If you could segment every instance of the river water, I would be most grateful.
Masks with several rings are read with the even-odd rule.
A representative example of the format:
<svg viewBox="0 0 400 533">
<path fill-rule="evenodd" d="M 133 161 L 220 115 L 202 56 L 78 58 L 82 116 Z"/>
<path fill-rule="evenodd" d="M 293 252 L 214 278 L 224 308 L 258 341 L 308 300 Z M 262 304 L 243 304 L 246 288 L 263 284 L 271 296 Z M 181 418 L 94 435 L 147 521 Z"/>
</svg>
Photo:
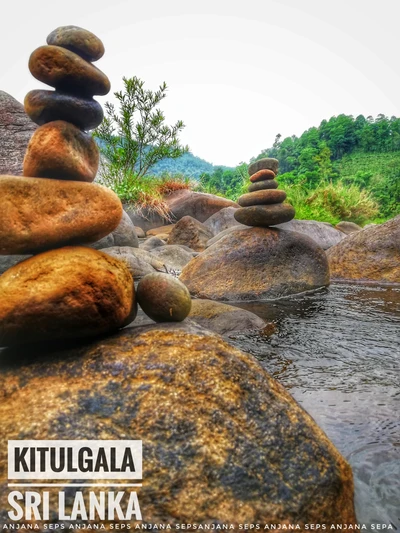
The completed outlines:
<svg viewBox="0 0 400 533">
<path fill-rule="evenodd" d="M 259 334 L 237 335 L 230 341 L 241 349 L 256 356 L 269 373 L 282 383 L 294 397 L 312 416 L 352 466 L 355 483 L 356 512 L 359 524 L 366 524 L 368 531 L 384 530 L 384 523 L 391 531 L 400 530 L 400 287 L 378 287 L 354 285 L 332 285 L 330 289 L 272 302 L 255 302 L 235 304 L 275 323 L 276 331 L 270 338 Z"/>
</svg>

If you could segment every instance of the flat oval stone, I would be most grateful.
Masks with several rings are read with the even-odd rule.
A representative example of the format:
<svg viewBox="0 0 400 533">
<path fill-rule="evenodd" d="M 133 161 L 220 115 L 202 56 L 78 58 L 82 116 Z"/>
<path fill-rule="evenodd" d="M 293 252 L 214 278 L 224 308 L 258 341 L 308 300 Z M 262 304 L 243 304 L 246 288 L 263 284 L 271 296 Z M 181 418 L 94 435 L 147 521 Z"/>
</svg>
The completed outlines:
<svg viewBox="0 0 400 533">
<path fill-rule="evenodd" d="M 84 247 L 67 247 L 42 253 L 17 264 L 4 273 L 0 278 L 0 346 L 7 346 L 59 339 L 88 337 L 108 333 L 130 323 L 136 317 L 135 291 L 132 277 L 125 263 L 102 252 Z"/>
<path fill-rule="evenodd" d="M 250 226 L 265 227 L 271 226 L 292 220 L 295 215 L 295 210 L 291 205 L 285 204 L 276 204 L 272 205 L 260 205 L 240 208 L 235 211 L 234 216 L 239 223 Z"/>
<path fill-rule="evenodd" d="M 268 169 L 263 169 L 259 171 L 252 175 L 251 174 L 250 181 L 253 182 L 262 181 L 266 180 L 273 179 L 275 178 L 275 174 L 272 170 Z"/>
<path fill-rule="evenodd" d="M 272 170 L 276 175 L 278 172 L 279 161 L 277 159 L 273 158 L 263 158 L 251 164 L 248 168 L 248 172 L 250 176 L 263 169 L 268 169 Z"/>
<path fill-rule="evenodd" d="M 69 25 L 69 26 L 60 26 L 49 34 L 46 41 L 48 45 L 53 45 L 65 48 L 79 55 L 89 61 L 95 61 L 101 58 L 104 54 L 104 46 L 101 40 L 91 32 L 77 26 Z"/>
<path fill-rule="evenodd" d="M 254 192 L 242 195 L 238 200 L 238 204 L 243 207 L 262 204 L 280 204 L 286 199 L 286 195 L 285 191 L 281 190 L 262 190 Z"/>
<path fill-rule="evenodd" d="M 101 105 L 96 101 L 91 98 L 85 98 L 57 91 L 39 90 L 32 90 L 26 96 L 24 102 L 25 111 L 32 121 L 39 125 L 54 121 L 63 120 L 71 123 L 83 130 L 91 130 L 96 128 L 103 121 L 103 110 Z"/>
<path fill-rule="evenodd" d="M 65 121 L 54 121 L 39 127 L 33 135 L 28 145 L 23 166 L 23 176 L 63 179 L 68 180 L 92 182 L 96 175 L 99 163 L 99 150 L 92 136 L 83 132 L 75 126 Z"/>
<path fill-rule="evenodd" d="M 273 189 L 277 189 L 278 187 L 278 182 L 275 180 L 267 179 L 269 180 L 262 181 L 258 181 L 250 184 L 248 188 L 248 192 L 252 192 L 260 190 Z"/>
<path fill-rule="evenodd" d="M 111 87 L 110 82 L 106 75 L 94 66 L 73 52 L 64 48 L 57 46 L 43 46 L 36 49 L 31 55 L 29 61 L 29 69 L 33 76 L 40 81 L 62 91 L 80 95 L 90 96 L 97 95 L 105 95 L 109 92 Z"/>
<path fill-rule="evenodd" d="M 122 217 L 122 205 L 117 195 L 107 188 L 97 184 L 71 181 L 2 175 L 0 179 L 0 195 L 2 202 L 0 213 L 0 254 L 4 255 L 37 253 L 41 251 L 72 244 L 93 243 L 115 230 Z"/>
</svg>

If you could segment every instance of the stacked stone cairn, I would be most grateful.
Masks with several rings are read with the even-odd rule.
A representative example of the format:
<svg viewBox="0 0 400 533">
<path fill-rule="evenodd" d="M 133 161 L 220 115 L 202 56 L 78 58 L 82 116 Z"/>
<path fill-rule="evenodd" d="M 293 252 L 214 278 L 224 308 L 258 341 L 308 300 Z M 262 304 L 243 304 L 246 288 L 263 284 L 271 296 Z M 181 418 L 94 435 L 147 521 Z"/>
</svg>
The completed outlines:
<svg viewBox="0 0 400 533">
<path fill-rule="evenodd" d="M 91 135 L 85 132 L 101 124 L 103 113 L 100 104 L 93 99 L 93 95 L 106 95 L 110 89 L 110 83 L 106 75 L 91 63 L 102 57 L 105 50 L 101 40 L 87 30 L 73 26 L 56 28 L 47 38 L 47 46 L 40 46 L 31 55 L 28 67 L 35 78 L 55 88 L 55 90 L 35 90 L 28 93 L 25 100 L 25 109 L 30 118 L 40 126 L 34 133 L 28 146 L 23 165 L 23 177 L 11 176 L 0 176 L 0 192 L 2 199 L 2 209 L 0 215 L 0 255 L 37 254 L 7 270 L 0 278 L 0 346 L 9 346 L 21 343 L 98 335 L 115 330 L 132 321 L 136 314 L 135 292 L 132 277 L 125 263 L 96 250 L 78 245 L 95 242 L 110 233 L 118 226 L 123 212 L 120 199 L 111 191 L 93 182 L 99 165 L 99 151 Z"/>
<path fill-rule="evenodd" d="M 294 208 L 290 205 L 283 203 L 286 198 L 286 193 L 281 190 L 277 190 L 278 184 L 275 178 L 278 171 L 278 160 L 271 158 L 265 158 L 255 162 L 249 166 L 249 172 L 251 184 L 248 189 L 250 192 L 239 197 L 238 202 L 241 207 L 235 211 L 234 216 L 239 223 L 250 226 L 261 227 L 268 227 L 283 223 L 288 222 L 294 218 L 295 212 Z"/>
</svg>

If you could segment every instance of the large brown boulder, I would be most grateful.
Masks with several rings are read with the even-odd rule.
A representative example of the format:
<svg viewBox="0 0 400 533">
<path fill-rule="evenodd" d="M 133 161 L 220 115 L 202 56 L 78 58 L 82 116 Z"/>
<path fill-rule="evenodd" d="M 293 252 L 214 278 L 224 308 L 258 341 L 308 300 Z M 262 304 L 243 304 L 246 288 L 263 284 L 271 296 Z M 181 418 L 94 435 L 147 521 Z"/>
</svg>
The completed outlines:
<svg viewBox="0 0 400 533">
<path fill-rule="evenodd" d="M 205 330 L 184 324 L 178 325 L 156 325 L 143 328 L 127 328 L 118 334 L 84 346 L 55 349 L 9 350 L 2 354 L 0 368 L 0 521 L 8 522 L 7 439 L 133 439 L 143 441 L 143 486 L 139 488 L 124 487 L 125 492 L 137 491 L 144 524 L 169 524 L 173 530 L 179 524 L 232 524 L 236 531 L 242 523 L 298 523 L 301 530 L 306 530 L 306 524 L 355 524 L 352 475 L 350 467 L 314 421 L 293 399 L 286 390 L 267 373 L 254 358 L 235 349 L 218 337 Z M 60 489 L 50 489 L 50 522 L 58 523 L 56 498 Z M 66 514 L 71 513 L 75 490 L 70 488 L 66 492 Z M 97 492 L 105 488 L 86 487 L 81 489 L 87 500 L 89 491 Z M 112 523 L 121 522 L 116 516 Z"/>
<path fill-rule="evenodd" d="M 136 314 L 135 294 L 133 280 L 126 265 L 122 262 L 96 250 L 83 247 L 66 247 L 36 255 L 10 268 L 0 278 L 0 346 L 8 346 L 24 343 L 99 335 L 113 331 L 131 322 Z"/>
<path fill-rule="evenodd" d="M 192 295 L 201 298 L 207 298 L 215 300 L 238 301 L 277 298 L 318 288 L 329 285 L 329 271 L 325 253 L 313 240 L 299 233 L 269 228 L 255 228 L 232 230 L 190 262 L 183 270 L 180 278 L 187 286 Z"/>
<path fill-rule="evenodd" d="M 0 211 L 0 253 L 5 255 L 34 253 L 60 246 L 95 242 L 113 231 L 118 225 L 122 216 L 122 206 L 118 197 L 110 190 L 97 184 L 71 181 L 11 176 L 0 176 L 0 195 L 2 203 Z"/>
<path fill-rule="evenodd" d="M 6 92 L 0 91 L 0 174 L 22 175 L 24 155 L 30 139 L 37 127 L 29 118 L 25 112 L 23 105 Z"/>
<path fill-rule="evenodd" d="M 164 199 L 166 205 L 170 211 L 171 220 L 166 220 L 158 215 L 146 210 L 142 210 L 140 214 L 130 207 L 124 206 L 135 226 L 142 227 L 146 232 L 151 229 L 170 224 L 179 220 L 185 216 L 190 216 L 202 222 L 206 220 L 213 214 L 226 207 L 240 207 L 234 202 L 215 195 L 195 192 L 185 189 L 183 189 L 166 196 Z"/>
<path fill-rule="evenodd" d="M 169 235 L 168 242 L 169 245 L 184 245 L 196 251 L 203 251 L 206 247 L 209 240 L 213 237 L 213 233 L 203 224 L 190 216 L 185 216 L 178 221 Z"/>
<path fill-rule="evenodd" d="M 328 250 L 327 254 L 329 262 L 332 278 L 340 280 L 359 280 L 394 283 L 400 283 L 400 215 L 383 224 L 372 226 L 349 235 L 341 242 Z"/>
</svg>

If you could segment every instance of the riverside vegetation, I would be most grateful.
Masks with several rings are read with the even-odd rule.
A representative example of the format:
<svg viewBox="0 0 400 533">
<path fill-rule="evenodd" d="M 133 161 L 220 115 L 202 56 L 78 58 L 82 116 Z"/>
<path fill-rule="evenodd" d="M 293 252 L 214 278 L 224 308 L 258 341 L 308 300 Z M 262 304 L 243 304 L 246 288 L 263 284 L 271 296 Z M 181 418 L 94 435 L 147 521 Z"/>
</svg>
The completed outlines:
<svg viewBox="0 0 400 533">
<path fill-rule="evenodd" d="M 310 128 L 299 137 L 293 136 L 282 139 L 278 134 L 272 147 L 264 150 L 251 160 L 250 164 L 262 158 L 269 157 L 277 158 L 280 163 L 279 181 L 287 194 L 287 200 L 296 210 L 297 218 L 329 222 L 335 225 L 344 220 L 364 225 L 370 222 L 383 222 L 400 213 L 400 118 L 380 116 L 372 117 L 339 115 L 323 121 L 319 127 Z M 164 158 L 150 168 L 148 174 L 142 179 L 139 192 L 135 175 L 130 174 L 121 180 L 121 176 L 116 181 L 109 172 L 109 183 L 123 201 L 131 201 L 137 205 L 162 205 L 162 195 L 166 192 L 182 188 L 188 188 L 221 196 L 235 201 L 246 192 L 250 183 L 247 163 L 243 163 L 234 168 L 218 166 L 214 167 L 186 151 L 182 156 Z M 106 157 L 109 149 L 103 151 Z"/>
</svg>

